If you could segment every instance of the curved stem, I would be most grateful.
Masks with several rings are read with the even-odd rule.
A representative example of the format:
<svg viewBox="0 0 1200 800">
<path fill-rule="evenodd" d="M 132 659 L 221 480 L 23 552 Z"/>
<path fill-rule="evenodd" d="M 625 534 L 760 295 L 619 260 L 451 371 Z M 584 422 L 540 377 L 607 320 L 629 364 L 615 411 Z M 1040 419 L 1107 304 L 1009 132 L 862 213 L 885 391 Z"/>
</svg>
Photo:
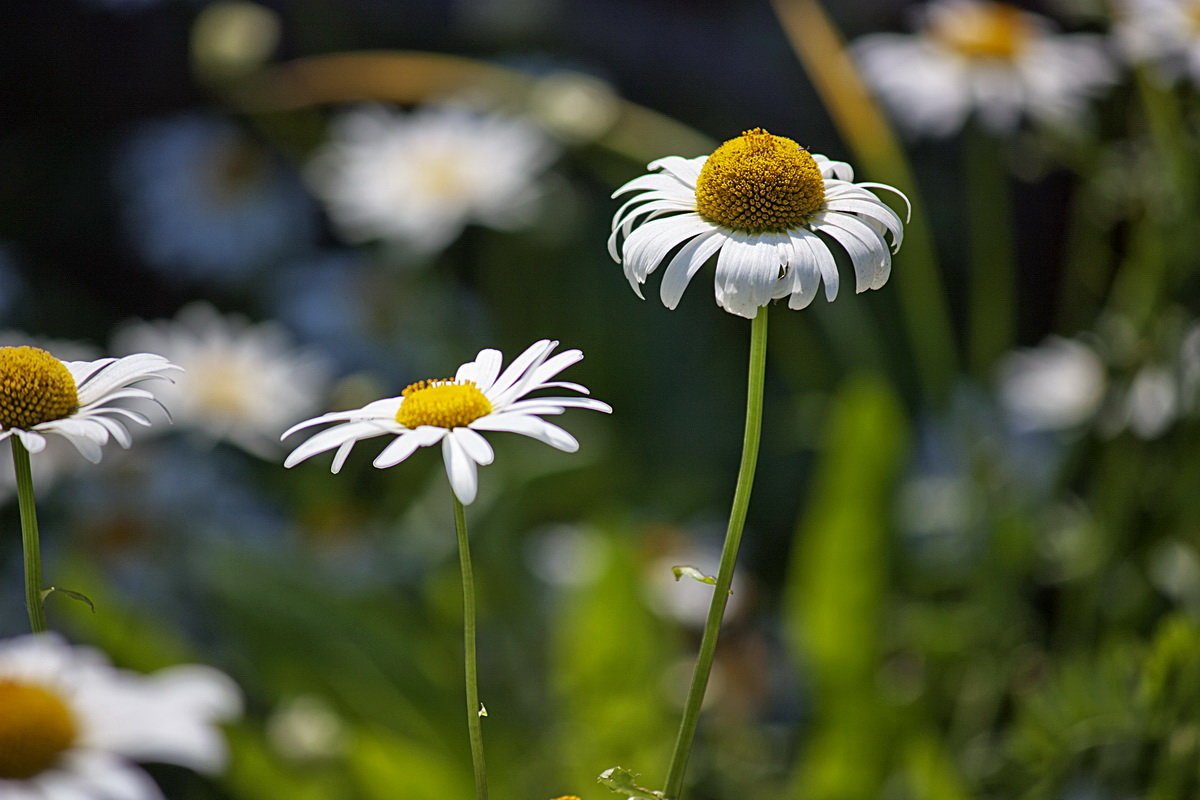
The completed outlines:
<svg viewBox="0 0 1200 800">
<path fill-rule="evenodd" d="M 42 594 L 42 575 L 39 536 L 29 452 L 18 438 L 14 436 L 9 438 L 11 445 L 17 486 L 18 502 L 21 522 L 25 575 L 25 588 L 26 604 L 31 627 L 35 633 L 47 630 Z"/>
<path fill-rule="evenodd" d="M 687 766 L 697 727 L 702 704 L 714 659 L 720 628 L 730 592 L 735 565 L 748 508 L 756 465 L 761 431 L 767 326 L 767 308 L 762 308 L 752 322 L 744 442 L 738 477 L 719 569 L 692 679 L 666 780 L 665 797 L 676 800 L 680 797 Z"/>
<path fill-rule="evenodd" d="M 476 658 L 476 617 L 474 585 L 464 507 L 457 497 L 453 497 L 454 516 L 458 542 L 463 586 L 464 612 L 464 656 L 468 727 L 473 766 L 477 800 L 487 800 L 488 796 L 481 724 L 480 720 L 482 709 L 478 696 Z"/>
</svg>

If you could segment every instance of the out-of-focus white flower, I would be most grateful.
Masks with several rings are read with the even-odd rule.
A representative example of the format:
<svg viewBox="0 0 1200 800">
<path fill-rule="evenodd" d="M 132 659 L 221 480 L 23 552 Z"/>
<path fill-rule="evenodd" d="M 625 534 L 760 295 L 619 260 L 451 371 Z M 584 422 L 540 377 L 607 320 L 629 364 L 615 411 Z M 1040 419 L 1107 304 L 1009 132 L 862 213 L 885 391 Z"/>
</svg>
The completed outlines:
<svg viewBox="0 0 1200 800">
<path fill-rule="evenodd" d="M 542 126 L 569 141 L 580 142 L 592 141 L 608 131 L 616 121 L 621 111 L 620 100 L 610 85 L 599 78 L 575 72 L 559 71 L 538 79 L 531 91 L 529 102 L 530 112 Z"/>
<path fill-rule="evenodd" d="M 703 627 L 712 601 L 714 586 L 702 581 L 688 569 L 681 569 L 679 577 L 675 572 L 676 568 L 693 568 L 704 577 L 715 577 L 720 560 L 720 550 L 700 547 L 694 547 L 663 555 L 651 562 L 646 573 L 647 603 L 656 611 L 685 625 L 697 628 Z M 745 573 L 735 573 L 725 616 L 726 620 L 734 619 L 740 614 L 744 606 L 746 588 L 749 580 Z"/>
<path fill-rule="evenodd" d="M 493 449 L 481 432 L 507 431 L 524 435 L 566 452 L 575 452 L 580 445 L 572 435 L 541 417 L 561 414 L 569 407 L 610 413 L 608 404 L 588 397 L 527 397 L 530 393 L 549 388 L 561 388 L 586 394 L 588 389 L 578 384 L 552 380 L 560 372 L 584 357 L 578 349 L 551 355 L 558 342 L 543 339 L 530 346 L 501 373 L 502 353 L 491 348 L 480 351 L 474 361 L 461 365 L 453 379 L 424 380 L 410 385 L 399 396 L 378 400 L 359 409 L 329 413 L 291 427 L 284 436 L 314 425 L 337 423 L 298 446 L 285 460 L 284 466 L 289 468 L 315 455 L 337 448 L 331 470 L 338 473 L 355 445 L 361 440 L 386 435 L 395 437 L 373 462 L 376 468 L 389 468 L 407 459 L 420 448 L 441 444 L 447 474 L 453 491 L 462 504 L 472 503 L 478 487 L 477 466 L 493 463 Z"/>
<path fill-rule="evenodd" d="M 303 695 L 295 698 L 280 706 L 269 718 L 266 730 L 268 740 L 277 752 L 287 759 L 304 762 L 325 759 L 338 756 L 343 752 L 347 744 L 346 728 L 342 720 L 332 708 L 318 697 L 310 695 Z"/>
<path fill-rule="evenodd" d="M 448 106 L 436 106 L 405 114 L 378 107 L 363 107 L 343 114 L 332 126 L 328 144 L 315 156 L 306 173 L 316 194 L 324 200 L 334 225 L 352 243 L 382 238 L 420 253 L 432 253 L 452 242 L 471 221 L 506 231 L 530 224 L 541 195 L 538 176 L 555 155 L 555 149 L 538 129 L 515 119 Z"/>
<path fill-rule="evenodd" d="M 1000 398 L 1016 428 L 1027 431 L 1068 429 L 1082 424 L 1092 418 L 1103 400 L 1107 384 L 1104 364 L 1090 348 L 1080 342 L 1051 336 L 1038 347 L 1012 352 L 1005 357 L 999 366 Z"/>
<path fill-rule="evenodd" d="M 155 350 L 183 368 L 183 373 L 158 394 L 179 426 L 192 428 L 215 440 L 226 440 L 257 456 L 274 459 L 280 450 L 279 437 L 284 429 L 318 408 L 328 390 L 329 372 L 324 360 L 295 348 L 283 328 L 274 322 L 252 323 L 238 314 L 223 315 L 207 303 L 197 302 L 184 307 L 173 320 L 131 323 L 118 332 L 113 345 L 122 351 Z"/>
<path fill-rule="evenodd" d="M 147 676 L 113 668 L 103 654 L 89 648 L 71 646 L 54 634 L 41 634 L 0 641 L 0 797 L 11 800 L 163 800 L 159 788 L 133 761 L 149 761 L 175 764 L 206 772 L 217 772 L 226 760 L 226 747 L 216 723 L 238 716 L 241 706 L 240 693 L 227 676 L 215 670 L 197 665 L 172 667 Z"/>
<path fill-rule="evenodd" d="M 1177 379 L 1170 369 L 1154 365 L 1144 367 L 1135 375 L 1125 395 L 1123 407 L 1124 419 L 1129 429 L 1137 436 L 1144 439 L 1158 438 L 1178 417 L 1180 408 Z"/>
<path fill-rule="evenodd" d="M 1200 84 L 1200 0 L 1119 0 L 1116 5 L 1113 34 L 1122 51 L 1133 62 L 1155 62 L 1172 78 L 1187 76 L 1195 83 Z"/>
<path fill-rule="evenodd" d="M 642 283 L 682 244 L 669 261 L 660 286 L 661 301 L 672 310 L 702 266 L 716 255 L 714 290 L 717 304 L 728 312 L 750 319 L 773 300 L 790 296 L 788 308 L 801 309 L 811 304 L 823 282 L 827 301 L 834 301 L 841 284 L 834 251 L 845 250 L 854 269 L 857 292 L 883 287 L 891 274 L 892 253 L 901 247 L 904 222 L 870 189 L 883 189 L 908 199 L 893 187 L 875 183 L 855 183 L 851 165 L 808 152 L 792 140 L 755 128 L 721 145 L 709 157 L 664 157 L 647 165 L 650 171 L 618 188 L 613 197 L 636 191 L 615 213 L 608 245 L 611 257 L 623 265 L 626 278 L 640 298 Z"/>
<path fill-rule="evenodd" d="M 279 160 L 227 121 L 198 114 L 151 122 L 135 132 L 119 154 L 114 178 L 121 201 L 121 215 L 129 237 L 144 262 L 174 279 L 230 281 L 308 243 L 314 228 L 314 212 L 297 177 L 286 172 Z"/>
<path fill-rule="evenodd" d="M 935 0 L 924 8 L 915 35 L 875 34 L 862 37 L 852 45 L 865 77 L 904 126 L 916 134 L 947 136 L 961 129 L 972 112 L 991 130 L 1004 134 L 1015 129 L 1024 115 L 1059 127 L 1077 122 L 1086 110 L 1086 102 L 1115 81 L 1116 74 L 1100 36 L 1087 34 L 1060 35 L 1049 20 L 1013 5 L 985 0 Z"/>
</svg>

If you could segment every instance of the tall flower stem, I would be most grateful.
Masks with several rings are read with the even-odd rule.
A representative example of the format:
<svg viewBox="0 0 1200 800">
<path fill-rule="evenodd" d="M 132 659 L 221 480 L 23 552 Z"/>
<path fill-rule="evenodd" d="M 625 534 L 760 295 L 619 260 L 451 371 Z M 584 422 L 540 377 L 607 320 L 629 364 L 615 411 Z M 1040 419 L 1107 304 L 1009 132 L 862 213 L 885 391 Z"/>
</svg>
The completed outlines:
<svg viewBox="0 0 1200 800">
<path fill-rule="evenodd" d="M 767 310 L 764 306 L 752 322 L 743 449 L 735 491 L 718 573 L 694 671 L 666 780 L 665 797 L 671 800 L 678 800 L 681 794 L 688 761 L 693 743 L 718 641 L 719 632 L 730 593 L 735 565 L 749 504 L 760 442 L 767 333 Z"/>
<path fill-rule="evenodd" d="M 468 729 L 469 733 L 477 800 L 487 800 L 488 796 L 481 724 L 480 720 L 482 709 L 478 695 L 476 657 L 476 607 L 472 566 L 463 504 L 454 496 L 454 516 L 458 542 L 463 588 L 464 614 L 464 655 Z"/>
<path fill-rule="evenodd" d="M 24 556 L 26 605 L 32 630 L 36 633 L 45 631 L 47 627 L 42 595 L 42 569 L 38 526 L 29 452 L 17 437 L 10 437 L 17 487 L 19 511 L 21 520 L 23 555 Z"/>
</svg>

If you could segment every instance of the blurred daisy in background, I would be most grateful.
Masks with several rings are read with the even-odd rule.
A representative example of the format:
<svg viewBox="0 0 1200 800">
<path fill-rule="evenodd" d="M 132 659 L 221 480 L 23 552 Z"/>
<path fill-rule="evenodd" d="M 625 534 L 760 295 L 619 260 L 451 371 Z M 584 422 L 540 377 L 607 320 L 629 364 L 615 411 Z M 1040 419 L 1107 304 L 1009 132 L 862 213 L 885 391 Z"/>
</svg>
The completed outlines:
<svg viewBox="0 0 1200 800">
<path fill-rule="evenodd" d="M 947 136 L 961 129 L 973 111 L 987 128 L 999 134 L 1015 130 L 1024 116 L 1055 126 L 1071 126 L 1085 114 L 1087 101 L 1116 81 L 1116 72 L 1107 54 L 1102 36 L 1087 34 L 1059 34 L 1050 20 L 1013 5 L 985 0 L 937 0 L 924 7 L 915 35 L 875 33 L 856 40 L 852 48 L 866 79 L 909 132 L 920 135 Z"/>
<path fill-rule="evenodd" d="M 1037 347 L 1011 352 L 1001 362 L 998 369 L 999 397 L 1014 427 L 1020 431 L 1064 430 L 1079 427 L 1091 420 L 1099 410 L 1107 389 L 1106 366 L 1093 349 L 1079 341 L 1057 337 L 1051 337 Z"/>
<path fill-rule="evenodd" d="M 1200 0 L 1120 0 L 1115 5 L 1113 34 L 1123 53 L 1134 63 L 1153 62 L 1162 67 L 1165 74 L 1173 78 L 1188 76 L 1193 83 L 1200 84 Z"/>
<path fill-rule="evenodd" d="M 217 723 L 235 718 L 241 711 L 241 693 L 227 676 L 211 668 L 192 665 L 171 667 L 146 676 L 114 668 L 102 653 L 87 647 L 73 647 L 53 633 L 0 640 L 0 797 L 12 800 L 161 800 L 163 795 L 151 778 L 132 763 L 138 761 L 170 763 L 209 773 L 221 770 L 227 758 L 226 747 Z"/>
<path fill-rule="evenodd" d="M 353 243 L 381 239 L 423 254 L 434 253 L 452 242 L 469 222 L 507 231 L 532 223 L 542 193 L 538 177 L 558 153 L 547 137 L 536 127 L 512 118 L 449 106 L 426 107 L 408 114 L 371 106 L 343 113 L 331 126 L 329 143 L 311 161 L 306 174 L 315 193 L 325 202 L 333 223 L 344 238 Z"/>
<path fill-rule="evenodd" d="M 275 458 L 280 448 L 279 437 L 284 429 L 320 407 L 329 386 L 329 367 L 322 357 L 296 349 L 282 326 L 274 322 L 252 323 L 238 314 L 222 315 L 208 303 L 198 302 L 184 307 L 173 320 L 129 323 L 114 337 L 114 347 L 123 352 L 155 349 L 183 368 L 183 373 L 158 394 L 178 426 L 197 431 L 216 441 L 225 440 L 261 458 Z"/>
<path fill-rule="evenodd" d="M 227 120 L 192 114 L 144 124 L 120 150 L 115 169 L 115 186 L 121 202 L 120 213 L 129 239 L 144 262 L 169 277 L 180 280 L 230 282 L 307 245 L 315 232 L 314 210 L 297 176 L 287 172 L 277 158 Z"/>
<path fill-rule="evenodd" d="M 614 197 L 637 191 L 614 215 L 609 243 L 609 254 L 624 267 L 625 276 L 640 298 L 642 284 L 679 244 L 683 244 L 665 269 L 659 293 L 664 306 L 674 310 L 693 277 L 710 258 L 717 255 L 714 287 L 717 304 L 732 314 L 753 319 L 761 306 L 790 295 L 789 308 L 802 309 L 811 303 L 823 281 L 827 300 L 836 298 L 841 283 L 831 242 L 849 255 L 856 276 L 856 292 L 882 287 L 891 273 L 891 256 L 903 240 L 903 221 L 870 190 L 882 189 L 907 198 L 893 187 L 874 183 L 854 183 L 852 166 L 806 151 L 794 141 L 756 128 L 722 144 L 712 155 L 689 158 L 670 156 L 648 164 L 651 173 L 631 180 L 614 193 Z"/>
<path fill-rule="evenodd" d="M 337 448 L 331 472 L 339 472 L 357 441 L 389 434 L 396 437 L 372 462 L 377 469 L 391 467 L 409 458 L 417 449 L 441 443 L 448 477 L 457 499 L 465 505 L 474 501 L 477 490 L 477 466 L 493 462 L 493 449 L 480 431 L 505 431 L 525 435 L 566 452 L 575 452 L 580 444 L 571 434 L 541 417 L 561 414 L 568 408 L 579 408 L 611 413 L 609 405 L 589 397 L 525 397 L 532 392 L 550 388 L 560 388 L 587 394 L 587 388 L 577 384 L 550 380 L 584 356 L 577 348 L 550 356 L 558 342 L 543 339 L 530 346 L 501 373 L 502 353 L 491 348 L 480 351 L 474 361 L 461 365 L 453 379 L 424 380 L 405 387 L 400 396 L 378 400 L 359 409 L 329 413 L 293 426 L 284 437 L 313 425 L 339 423 L 311 437 L 288 456 L 283 466 L 291 467 L 315 455 Z"/>
</svg>

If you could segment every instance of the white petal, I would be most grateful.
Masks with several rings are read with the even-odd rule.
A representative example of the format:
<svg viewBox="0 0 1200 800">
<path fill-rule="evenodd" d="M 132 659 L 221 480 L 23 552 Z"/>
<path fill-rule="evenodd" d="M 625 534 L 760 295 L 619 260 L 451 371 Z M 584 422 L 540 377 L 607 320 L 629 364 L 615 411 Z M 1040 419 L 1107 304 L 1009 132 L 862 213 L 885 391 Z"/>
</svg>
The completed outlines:
<svg viewBox="0 0 1200 800">
<path fill-rule="evenodd" d="M 372 463 L 376 468 L 387 468 L 395 465 L 405 460 L 421 447 L 433 445 L 442 440 L 447 433 L 446 429 L 430 426 L 421 426 L 415 429 L 403 433 L 385 447 Z"/>
<path fill-rule="evenodd" d="M 470 427 L 480 430 L 503 431 L 525 435 L 566 452 L 575 452 L 579 446 L 577 440 L 564 430 L 537 417 L 520 414 L 495 414 L 475 420 Z"/>
<path fill-rule="evenodd" d="M 494 451 L 486 439 L 474 430 L 468 427 L 460 427 L 453 430 L 450 435 L 454 437 L 467 455 L 478 464 L 483 465 L 491 464 L 494 459 Z"/>
<path fill-rule="evenodd" d="M 699 236 L 686 243 L 672 259 L 665 272 L 660 287 L 660 298 L 666 308 L 674 310 L 691 280 L 700 269 L 725 241 L 725 233 L 715 230 Z"/>
<path fill-rule="evenodd" d="M 465 505 L 469 505 L 475 499 L 477 490 L 477 472 L 476 463 L 467 454 L 454 436 L 447 436 L 442 440 L 443 454 L 448 477 L 452 488 L 459 501 Z"/>
<path fill-rule="evenodd" d="M 373 421 L 360 421 L 343 423 L 315 435 L 296 448 L 285 460 L 284 466 L 289 468 L 321 452 L 340 447 L 349 442 L 354 442 L 388 433 L 390 432 Z"/>
</svg>

